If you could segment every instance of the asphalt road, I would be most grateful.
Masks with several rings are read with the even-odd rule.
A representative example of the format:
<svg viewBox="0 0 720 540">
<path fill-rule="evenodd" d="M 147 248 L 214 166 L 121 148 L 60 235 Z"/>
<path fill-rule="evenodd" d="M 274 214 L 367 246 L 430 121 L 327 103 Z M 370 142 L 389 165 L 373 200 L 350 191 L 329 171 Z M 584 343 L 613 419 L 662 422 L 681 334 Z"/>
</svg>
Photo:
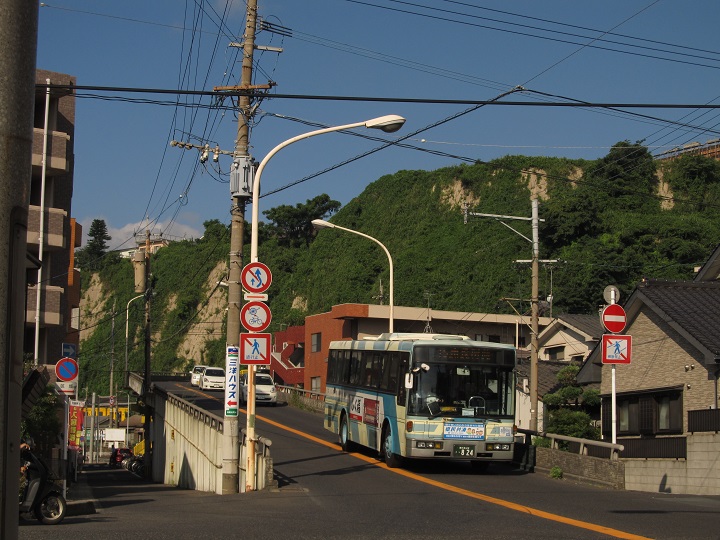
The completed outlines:
<svg viewBox="0 0 720 540">
<path fill-rule="evenodd" d="M 244 494 L 220 496 L 147 483 L 124 470 L 110 470 L 100 467 L 82 474 L 99 506 L 97 514 L 69 517 L 58 527 L 41 526 L 31 521 L 20 526 L 20 539 L 213 538 L 275 539 L 279 537 L 304 538 L 413 538 L 550 538 L 554 539 L 599 538 L 719 538 L 720 497 L 698 497 L 608 490 L 550 478 L 542 474 L 529 474 L 510 466 L 494 466 L 485 474 L 476 474 L 465 464 L 414 462 L 401 469 L 388 469 L 370 452 L 348 454 L 340 452 L 333 435 L 323 429 L 321 415 L 285 406 L 257 408 L 257 433 L 271 439 L 278 489 Z M 222 393 L 183 390 L 211 408 L 215 402 L 219 411 Z"/>
</svg>

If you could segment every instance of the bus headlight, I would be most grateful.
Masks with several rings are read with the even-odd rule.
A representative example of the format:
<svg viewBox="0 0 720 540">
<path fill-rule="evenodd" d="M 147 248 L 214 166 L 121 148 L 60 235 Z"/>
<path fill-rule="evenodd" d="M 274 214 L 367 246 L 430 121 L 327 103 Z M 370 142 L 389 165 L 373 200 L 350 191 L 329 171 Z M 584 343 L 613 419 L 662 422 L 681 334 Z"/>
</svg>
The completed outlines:
<svg viewBox="0 0 720 540">
<path fill-rule="evenodd" d="M 505 443 L 487 443 L 486 446 L 486 450 L 489 451 L 507 451 L 511 450 L 511 444 Z"/>
<path fill-rule="evenodd" d="M 440 441 L 425 441 L 419 440 L 415 442 L 416 448 L 421 449 L 432 449 L 441 450 L 443 447 L 443 443 Z"/>
</svg>

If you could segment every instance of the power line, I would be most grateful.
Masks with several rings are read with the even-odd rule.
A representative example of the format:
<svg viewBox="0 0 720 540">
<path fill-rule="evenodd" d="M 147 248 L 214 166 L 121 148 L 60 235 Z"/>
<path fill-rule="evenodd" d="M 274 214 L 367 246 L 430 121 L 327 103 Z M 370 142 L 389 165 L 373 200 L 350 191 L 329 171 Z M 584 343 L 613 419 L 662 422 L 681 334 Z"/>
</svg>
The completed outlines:
<svg viewBox="0 0 720 540">
<path fill-rule="evenodd" d="M 75 91 L 77 97 L 95 97 L 101 99 L 108 99 L 101 96 L 84 96 L 76 92 L 81 91 L 109 92 L 171 95 L 234 96 L 249 96 L 255 98 L 334 101 L 374 102 L 458 105 L 476 105 L 548 107 L 575 108 L 581 107 L 594 108 L 624 108 L 693 109 L 720 109 L 720 104 L 713 104 L 629 102 L 589 102 L 576 100 L 569 102 L 561 102 L 506 101 L 466 99 L 417 98 L 397 97 L 321 95 L 313 94 L 269 94 L 252 90 L 222 91 L 190 90 L 147 88 L 57 85 L 36 84 L 36 89 L 41 90 L 47 88 L 54 89 L 71 90 Z M 148 101 L 148 103 L 162 105 L 175 105 L 175 102 L 161 101 Z M 207 108 L 217 108 L 217 104 Z M 127 98 L 111 98 L 121 100 Z M 234 109 L 230 105 L 227 110 Z"/>
</svg>

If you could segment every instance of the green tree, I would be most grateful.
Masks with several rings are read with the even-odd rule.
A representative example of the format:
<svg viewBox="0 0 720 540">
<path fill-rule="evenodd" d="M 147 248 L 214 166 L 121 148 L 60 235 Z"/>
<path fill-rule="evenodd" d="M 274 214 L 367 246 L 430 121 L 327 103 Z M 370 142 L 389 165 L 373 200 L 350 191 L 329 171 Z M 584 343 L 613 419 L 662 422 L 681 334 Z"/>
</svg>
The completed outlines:
<svg viewBox="0 0 720 540">
<path fill-rule="evenodd" d="M 577 382 L 577 375 L 580 368 L 576 365 L 570 365 L 561 369 L 556 377 L 561 387 L 554 393 L 548 393 L 543 396 L 543 403 L 550 409 L 548 418 L 545 423 L 545 432 L 587 439 L 599 439 L 600 434 L 598 429 L 592 425 L 589 410 L 598 407 L 600 402 L 597 390 L 591 389 L 583 389 Z"/>
<path fill-rule="evenodd" d="M 716 204 L 715 191 L 720 182 L 720 163 L 714 159 L 696 155 L 685 155 L 672 162 L 666 178 L 673 192 L 673 200 L 682 207 L 688 210 L 704 211 Z"/>
<path fill-rule="evenodd" d="M 314 231 L 311 221 L 315 219 L 325 219 L 339 210 L 341 203 L 332 199 L 325 193 L 312 199 L 308 199 L 305 204 L 299 203 L 293 207 L 289 205 L 282 205 L 268 210 L 262 213 L 272 222 L 273 232 L 278 239 L 278 243 L 283 246 L 298 247 L 302 245 L 309 246 L 314 236 Z"/>
<path fill-rule="evenodd" d="M 100 219 L 94 219 L 91 224 L 88 234 L 88 242 L 84 249 L 78 250 L 77 259 L 80 267 L 91 271 L 99 270 L 104 264 L 104 258 L 108 249 L 107 242 L 111 240 L 104 220 Z"/>
<path fill-rule="evenodd" d="M 607 156 L 597 161 L 588 171 L 588 181 L 597 191 L 597 197 L 601 198 L 604 207 L 611 210 L 642 210 L 646 211 L 659 209 L 659 204 L 654 195 L 654 190 L 657 183 L 656 176 L 656 164 L 654 158 L 640 142 L 632 143 L 626 140 L 616 143 L 611 149 Z"/>
</svg>

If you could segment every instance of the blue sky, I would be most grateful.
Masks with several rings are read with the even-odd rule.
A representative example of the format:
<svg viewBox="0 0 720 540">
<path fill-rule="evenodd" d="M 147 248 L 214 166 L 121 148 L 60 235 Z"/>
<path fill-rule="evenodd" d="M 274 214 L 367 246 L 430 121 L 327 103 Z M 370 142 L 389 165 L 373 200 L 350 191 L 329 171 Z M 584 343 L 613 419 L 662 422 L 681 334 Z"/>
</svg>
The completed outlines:
<svg viewBox="0 0 720 540">
<path fill-rule="evenodd" d="M 540 102 L 539 92 L 587 102 L 619 103 L 716 104 L 720 95 L 720 45 L 717 32 L 720 4 L 714 0 L 606 0 L 599 2 L 500 0 L 258 0 L 260 18 L 292 30 L 292 38 L 259 31 L 256 44 L 284 48 L 282 53 L 255 51 L 255 84 L 276 81 L 275 94 L 459 100 L 490 100 L 520 84 L 529 91 L 504 99 Z M 643 109 L 632 112 L 690 125 L 686 127 L 627 114 L 584 108 L 484 106 L 424 131 L 432 125 L 468 109 L 469 105 L 285 99 L 265 99 L 259 104 L 251 137 L 252 155 L 259 161 L 281 141 L 316 128 L 302 122 L 334 126 L 394 113 L 408 118 L 404 128 L 387 140 L 418 132 L 404 141 L 415 148 L 389 148 L 290 187 L 284 187 L 380 145 L 376 142 L 335 132 L 300 142 L 281 151 L 268 163 L 262 178 L 262 194 L 260 212 L 279 205 L 301 203 L 324 192 L 344 205 L 381 176 L 405 169 L 432 170 L 472 160 L 489 160 L 509 154 L 538 155 L 593 159 L 606 155 L 611 145 L 622 140 L 644 140 L 654 153 L 686 143 L 718 138 L 720 123 L 717 110 Z M 141 95 L 118 91 L 81 97 L 77 100 L 73 214 L 87 231 L 93 218 L 104 219 L 112 236 L 111 247 L 133 245 L 133 234 L 150 222 L 153 230 L 174 237 L 199 237 L 206 219 L 230 222 L 229 156 L 221 156 L 218 165 L 198 166 L 198 151 L 169 147 L 172 139 L 233 149 L 238 120 L 231 110 L 218 111 L 210 97 L 180 97 L 181 102 L 203 107 L 174 107 L 175 95 Z M 37 67 L 75 75 L 80 86 L 199 90 L 240 83 L 240 59 L 229 43 L 243 38 L 245 2 L 170 0 L 103 2 L 83 0 L 51 0 L 40 8 Z M 162 103 L 137 103 L 108 98 L 140 98 Z"/>
</svg>

